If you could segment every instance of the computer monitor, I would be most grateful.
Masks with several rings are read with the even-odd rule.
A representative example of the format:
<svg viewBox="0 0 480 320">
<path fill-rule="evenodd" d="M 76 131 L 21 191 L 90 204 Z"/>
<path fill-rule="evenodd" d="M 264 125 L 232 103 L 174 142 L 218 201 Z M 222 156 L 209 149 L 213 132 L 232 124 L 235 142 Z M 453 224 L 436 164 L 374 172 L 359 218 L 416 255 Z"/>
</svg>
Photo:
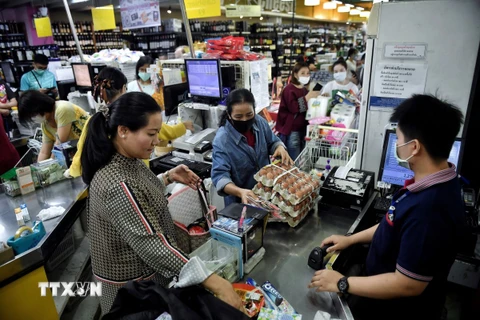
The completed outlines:
<svg viewBox="0 0 480 320">
<path fill-rule="evenodd" d="M 186 99 L 186 94 L 188 91 L 188 83 L 182 83 L 178 84 L 165 86 L 163 89 L 164 95 L 165 115 L 169 116 L 173 114 L 177 114 L 178 104 Z"/>
<path fill-rule="evenodd" d="M 189 91 L 192 97 L 208 98 L 213 99 L 222 99 L 222 82 L 220 60 L 214 59 L 185 59 L 186 71 L 186 76 L 187 78 Z"/>
<path fill-rule="evenodd" d="M 414 175 L 412 171 L 398 165 L 395 157 L 397 136 L 395 130 L 387 130 L 386 133 L 384 142 L 381 162 L 379 174 L 380 181 L 394 185 L 403 187 L 405 180 L 411 179 Z M 456 166 L 458 166 L 460 155 L 462 140 L 457 138 L 452 147 L 448 161 L 452 163 Z"/>
<path fill-rule="evenodd" d="M 93 82 L 92 69 L 90 64 L 86 63 L 73 63 L 71 64 L 73 71 L 76 86 L 78 87 L 85 88 L 89 88 L 93 87 Z"/>
<path fill-rule="evenodd" d="M 1 64 L 0 65 L 2 70 L 5 77 L 6 82 L 10 84 L 14 84 L 18 82 L 17 81 L 15 75 L 15 71 L 13 68 L 12 64 L 9 62 L 1 62 Z"/>
</svg>

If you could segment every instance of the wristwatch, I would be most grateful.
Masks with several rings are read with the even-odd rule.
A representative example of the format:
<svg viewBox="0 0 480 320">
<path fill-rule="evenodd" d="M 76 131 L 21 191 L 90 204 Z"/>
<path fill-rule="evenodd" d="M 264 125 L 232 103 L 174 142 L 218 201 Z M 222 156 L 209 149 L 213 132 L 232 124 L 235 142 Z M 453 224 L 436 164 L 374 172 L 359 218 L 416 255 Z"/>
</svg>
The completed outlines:
<svg viewBox="0 0 480 320">
<path fill-rule="evenodd" d="M 340 293 L 344 294 L 348 293 L 349 286 L 348 281 L 348 277 L 343 277 L 338 281 L 337 286 L 340 292 Z"/>
<path fill-rule="evenodd" d="M 170 170 L 168 170 L 165 174 L 165 176 L 168 184 L 169 182 L 169 184 L 173 183 L 173 182 L 170 177 Z"/>
</svg>

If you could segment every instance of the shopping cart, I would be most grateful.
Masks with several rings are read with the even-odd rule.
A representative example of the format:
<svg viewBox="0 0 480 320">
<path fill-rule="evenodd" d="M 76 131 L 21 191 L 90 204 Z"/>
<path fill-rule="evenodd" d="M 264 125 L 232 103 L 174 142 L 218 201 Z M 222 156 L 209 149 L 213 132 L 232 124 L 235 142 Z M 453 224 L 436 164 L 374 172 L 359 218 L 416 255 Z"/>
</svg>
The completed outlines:
<svg viewBox="0 0 480 320">
<path fill-rule="evenodd" d="M 346 128 L 317 125 L 308 125 L 307 136 L 305 137 L 306 143 L 305 149 L 302 151 L 295 161 L 296 166 L 302 170 L 308 173 L 315 169 L 319 171 L 324 170 L 328 160 L 330 160 L 330 166 L 345 166 L 353 169 L 355 162 L 358 139 L 358 129 L 350 129 Z"/>
</svg>

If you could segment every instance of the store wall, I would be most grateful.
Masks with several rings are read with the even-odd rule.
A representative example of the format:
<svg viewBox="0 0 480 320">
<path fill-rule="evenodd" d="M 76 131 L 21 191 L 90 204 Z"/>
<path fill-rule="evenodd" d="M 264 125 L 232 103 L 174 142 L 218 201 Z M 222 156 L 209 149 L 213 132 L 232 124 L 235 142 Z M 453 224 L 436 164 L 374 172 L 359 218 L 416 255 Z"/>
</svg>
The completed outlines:
<svg viewBox="0 0 480 320">
<path fill-rule="evenodd" d="M 38 38 L 37 35 L 33 20 L 33 14 L 37 12 L 37 9 L 28 5 L 20 7 L 11 9 L 2 9 L 2 20 L 12 20 L 20 23 L 24 23 L 26 28 L 27 38 L 29 45 L 34 46 L 50 44 L 54 43 L 53 37 Z"/>
</svg>

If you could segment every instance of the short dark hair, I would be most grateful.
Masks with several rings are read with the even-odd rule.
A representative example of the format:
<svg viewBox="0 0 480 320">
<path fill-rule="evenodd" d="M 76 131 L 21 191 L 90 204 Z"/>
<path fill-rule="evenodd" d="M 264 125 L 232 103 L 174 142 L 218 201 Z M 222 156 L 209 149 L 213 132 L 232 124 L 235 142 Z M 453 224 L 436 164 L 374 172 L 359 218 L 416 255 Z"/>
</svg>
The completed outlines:
<svg viewBox="0 0 480 320">
<path fill-rule="evenodd" d="M 427 152 L 433 160 L 440 161 L 445 160 L 449 158 L 450 151 L 457 135 L 464 121 L 464 117 L 462 113 L 458 108 L 451 104 L 441 100 L 432 95 L 414 95 L 395 108 L 391 116 L 390 121 L 396 123 L 404 135 L 407 142 L 416 138 L 425 148 Z"/>
<path fill-rule="evenodd" d="M 354 48 L 350 48 L 347 55 L 348 58 L 353 55 L 356 55 L 358 52 L 358 50 Z"/>
<path fill-rule="evenodd" d="M 105 97 L 109 100 L 105 102 L 109 103 L 113 101 L 112 100 L 122 89 L 127 83 L 127 79 L 125 75 L 119 69 L 111 67 L 107 67 L 102 69 L 95 79 L 94 97 L 96 101 L 102 90 L 105 90 L 107 97 Z"/>
<path fill-rule="evenodd" d="M 34 59 L 34 63 L 37 63 L 43 65 L 48 65 L 49 63 L 48 57 L 46 55 L 42 54 L 35 54 Z"/>
<path fill-rule="evenodd" d="M 148 94 L 140 92 L 131 92 L 125 94 L 108 106 L 108 121 L 102 112 L 98 112 L 90 118 L 82 154 L 81 156 L 82 176 L 83 181 L 88 185 L 91 181 L 98 170 L 107 165 L 116 151 L 113 141 L 117 134 L 118 126 L 125 126 L 134 132 L 146 126 L 149 120 L 149 116 L 155 113 L 160 113 L 161 109 L 154 99 Z"/>
<path fill-rule="evenodd" d="M 299 72 L 302 68 L 306 68 L 309 69 L 309 67 L 308 63 L 304 62 L 297 62 L 294 66 L 292 72 L 291 83 L 295 85 L 300 85 L 300 82 L 299 82 L 294 75 L 295 74 Z"/>
<path fill-rule="evenodd" d="M 37 115 L 43 115 L 48 112 L 53 112 L 55 104 L 55 100 L 47 95 L 36 90 L 27 90 L 22 93 L 19 99 L 18 104 L 18 111 L 19 119 L 22 124 L 26 126 L 32 122 L 31 118 Z"/>
<path fill-rule="evenodd" d="M 232 91 L 227 97 L 226 102 L 227 108 L 222 115 L 219 126 L 224 126 L 228 118 L 228 115 L 232 113 L 234 104 L 247 103 L 251 103 L 255 112 L 255 99 L 252 93 L 247 89 L 242 88 L 238 89 Z"/>
<path fill-rule="evenodd" d="M 153 63 L 153 59 L 149 56 L 142 56 L 137 62 L 135 71 L 135 75 L 137 80 L 141 78 L 138 75 L 140 67 L 141 67 L 146 64 L 150 65 Z"/>
<path fill-rule="evenodd" d="M 342 65 L 346 70 L 348 69 L 346 61 L 341 57 L 333 63 L 332 68 L 332 72 L 336 65 Z"/>
</svg>

